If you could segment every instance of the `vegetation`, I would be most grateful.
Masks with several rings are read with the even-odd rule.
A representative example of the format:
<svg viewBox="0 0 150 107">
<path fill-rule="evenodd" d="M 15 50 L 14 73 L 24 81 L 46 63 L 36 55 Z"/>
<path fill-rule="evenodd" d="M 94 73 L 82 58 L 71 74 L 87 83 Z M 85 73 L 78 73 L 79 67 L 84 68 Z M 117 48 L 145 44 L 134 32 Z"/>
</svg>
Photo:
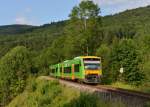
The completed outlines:
<svg viewBox="0 0 150 107">
<path fill-rule="evenodd" d="M 8 34 L 18 34 L 27 32 L 29 30 L 30 31 L 35 28 L 36 28 L 36 26 L 24 25 L 6 25 L 4 26 L 0 26 L 0 34 L 4 35 L 5 33 L 5 35 Z"/>
<path fill-rule="evenodd" d="M 104 17 L 100 16 L 100 8 L 95 4 L 91 1 L 83 1 L 78 5 L 74 7 L 69 15 L 70 19 L 66 21 L 57 22 L 37 27 L 33 26 L 21 26 L 17 25 L 11 26 L 1 26 L 0 29 L 0 106 L 3 106 L 7 104 L 16 96 L 21 93 L 25 89 L 26 85 L 26 81 L 29 76 L 45 75 L 48 74 L 49 69 L 49 65 L 63 61 L 77 56 L 88 55 L 96 55 L 102 57 L 103 75 L 102 84 L 112 84 L 119 81 L 119 82 L 135 87 L 141 87 L 145 90 L 149 90 L 150 84 L 150 19 L 149 21 L 150 13 L 150 6 L 127 11 L 114 15 L 106 16 Z M 42 104 L 47 103 L 46 99 L 51 100 L 48 96 L 42 97 L 43 99 L 38 98 L 42 95 L 37 94 L 36 96 L 37 100 L 36 100 L 30 96 L 31 102 L 26 104 L 34 103 L 33 105 L 37 104 L 37 101 Z M 71 101 L 70 105 L 76 105 L 80 104 L 80 100 L 85 97 L 84 94 L 79 100 Z M 124 73 L 120 74 L 119 70 L 122 66 L 124 69 Z M 23 94 L 26 96 L 26 90 Z M 67 107 L 69 104 L 66 103 Z M 60 99 L 58 97 L 57 101 Z M 41 101 L 45 103 L 39 102 Z"/>
<path fill-rule="evenodd" d="M 24 47 L 19 46 L 13 49 L 2 58 L 0 62 L 0 74 L 1 78 L 0 85 L 0 99 L 1 97 L 0 103 L 3 105 L 5 105 L 12 99 L 24 90 L 26 82 L 26 80 L 31 70 L 31 66 L 32 66 L 31 62 L 30 55 L 29 51 Z"/>
<path fill-rule="evenodd" d="M 70 100 L 74 98 L 79 96 L 79 92 L 74 89 L 61 86 L 58 82 L 59 81 L 54 81 L 38 80 L 39 79 L 35 80 L 31 79 L 28 81 L 32 82 L 30 83 L 29 84 L 24 92 L 13 100 L 8 106 L 9 107 L 20 107 L 18 106 L 25 107 L 53 107 L 55 104 L 55 107 L 59 107 L 64 105 L 66 103 L 70 102 Z"/>
<path fill-rule="evenodd" d="M 147 93 L 150 93 L 150 88 L 148 87 L 143 87 L 142 85 L 140 86 L 136 86 L 125 83 L 121 82 L 116 81 L 118 82 L 116 82 L 111 84 L 112 87 L 125 89 L 139 91 Z"/>
<path fill-rule="evenodd" d="M 66 22 L 62 22 L 64 21 L 61 22 L 48 24 L 38 27 L 36 27 L 29 29 L 27 32 L 26 29 L 24 33 L 23 33 L 17 33 L 11 29 L 11 31 L 13 31 L 11 35 L 9 31 L 8 31 L 5 33 L 0 32 L 0 58 L 6 54 L 9 51 L 13 48 L 17 46 L 24 46 L 37 55 L 41 50 L 47 47 L 51 46 L 52 42 L 58 37 L 63 34 L 63 26 L 64 26 Z M 18 29 L 19 31 L 18 26 L 11 26 L 15 28 L 12 29 Z M 9 28 L 5 28 L 5 25 L 3 29 L 7 29 Z M 23 28 L 22 29 L 20 28 L 22 32 Z M 2 27 L 1 28 L 2 30 Z"/>
<path fill-rule="evenodd" d="M 57 81 L 36 80 L 29 80 L 30 82 L 32 81 L 32 83 L 29 84 L 24 92 L 15 98 L 8 106 L 9 107 L 46 107 L 112 107 L 113 104 L 115 106 L 113 107 L 118 107 L 122 106 L 123 107 L 123 104 L 119 103 L 116 103 L 112 102 L 106 103 L 97 96 L 92 94 L 82 93 L 81 93 L 73 88 L 60 85 Z"/>
</svg>

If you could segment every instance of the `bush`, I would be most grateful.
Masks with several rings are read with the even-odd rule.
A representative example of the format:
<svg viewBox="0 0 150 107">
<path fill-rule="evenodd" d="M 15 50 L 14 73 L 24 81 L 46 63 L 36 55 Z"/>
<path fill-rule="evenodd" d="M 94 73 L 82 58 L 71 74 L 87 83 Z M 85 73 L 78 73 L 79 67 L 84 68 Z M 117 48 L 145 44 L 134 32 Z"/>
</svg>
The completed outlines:
<svg viewBox="0 0 150 107">
<path fill-rule="evenodd" d="M 144 107 L 150 107 L 150 102 L 147 102 Z"/>
<path fill-rule="evenodd" d="M 76 99 L 74 99 L 68 104 L 64 105 L 64 107 L 98 107 L 98 105 L 101 105 L 99 101 L 99 98 L 96 96 L 89 94 L 85 93 L 81 93 L 80 97 Z"/>
<path fill-rule="evenodd" d="M 101 45 L 97 50 L 96 55 L 101 57 L 102 63 L 102 76 L 103 74 L 102 83 L 104 84 L 108 84 L 112 83 L 112 78 L 110 68 L 110 64 L 111 66 L 110 61 L 110 55 L 111 49 L 105 44 Z"/>
<path fill-rule="evenodd" d="M 116 102 L 118 103 L 107 101 L 107 102 L 103 100 L 95 94 L 87 93 L 81 93 L 79 97 L 75 99 L 74 99 L 69 103 L 64 105 L 63 107 L 125 107 L 125 105 L 120 102 Z"/>
<path fill-rule="evenodd" d="M 9 101 L 23 91 L 26 85 L 26 80 L 28 76 L 30 73 L 32 64 L 31 61 L 30 57 L 30 53 L 25 47 L 19 46 L 13 49 L 9 52 L 3 57 L 2 58 L 0 62 L 0 79 L 1 77 L 0 86 L 0 92 L 2 93 L 0 97 L 2 98 L 0 102 L 2 105 L 6 105 Z"/>
<path fill-rule="evenodd" d="M 142 61 L 138 52 L 135 45 L 133 44 L 135 44 L 133 40 L 127 39 L 125 39 L 121 41 L 120 42 L 118 45 L 113 46 L 113 48 L 111 54 L 111 72 L 113 72 L 113 78 L 116 80 L 121 79 L 130 84 L 136 85 L 140 85 L 143 81 L 145 77 L 143 76 L 145 76 L 143 72 L 143 71 L 140 70 L 139 65 L 141 61 Z M 119 74 L 119 70 L 122 66 L 124 68 L 124 72 L 121 77 Z"/>
<path fill-rule="evenodd" d="M 33 79 L 31 80 L 30 80 L 26 90 L 20 95 L 15 98 L 9 105 L 8 107 L 61 107 L 65 104 L 70 102 L 73 98 L 78 97 L 78 91 L 77 91 L 72 88 L 68 88 L 61 85 L 60 85 L 58 81 L 54 81 L 38 80 Z M 36 85 L 36 90 L 35 87 L 35 83 Z"/>
</svg>

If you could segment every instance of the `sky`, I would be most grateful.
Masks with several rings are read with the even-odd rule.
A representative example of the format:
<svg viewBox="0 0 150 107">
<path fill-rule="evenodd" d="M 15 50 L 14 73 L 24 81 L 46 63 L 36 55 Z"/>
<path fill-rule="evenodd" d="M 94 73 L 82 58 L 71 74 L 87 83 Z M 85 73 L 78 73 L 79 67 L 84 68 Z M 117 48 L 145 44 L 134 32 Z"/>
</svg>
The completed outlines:
<svg viewBox="0 0 150 107">
<path fill-rule="evenodd" d="M 0 0 L 0 25 L 20 24 L 36 25 L 40 25 L 49 23 L 68 19 L 68 16 L 74 6 L 78 5 L 82 0 Z M 99 5 L 101 9 L 101 15 L 103 16 L 113 14 L 124 11 L 128 9 L 131 9 L 145 6 L 150 5 L 150 0 L 92 0 Z"/>
</svg>

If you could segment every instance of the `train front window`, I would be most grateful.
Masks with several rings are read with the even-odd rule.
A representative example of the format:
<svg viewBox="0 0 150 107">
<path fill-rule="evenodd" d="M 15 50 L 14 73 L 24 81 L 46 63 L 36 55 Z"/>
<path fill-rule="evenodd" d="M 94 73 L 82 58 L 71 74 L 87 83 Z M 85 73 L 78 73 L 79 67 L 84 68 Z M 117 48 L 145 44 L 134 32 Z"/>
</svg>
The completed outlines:
<svg viewBox="0 0 150 107">
<path fill-rule="evenodd" d="M 95 62 L 95 64 L 87 63 L 85 65 L 85 69 L 88 70 L 99 70 L 100 68 L 100 64 L 96 64 Z"/>
<path fill-rule="evenodd" d="M 100 68 L 100 59 L 95 59 L 87 58 L 89 59 L 84 59 L 84 65 L 86 70 L 99 70 Z"/>
</svg>

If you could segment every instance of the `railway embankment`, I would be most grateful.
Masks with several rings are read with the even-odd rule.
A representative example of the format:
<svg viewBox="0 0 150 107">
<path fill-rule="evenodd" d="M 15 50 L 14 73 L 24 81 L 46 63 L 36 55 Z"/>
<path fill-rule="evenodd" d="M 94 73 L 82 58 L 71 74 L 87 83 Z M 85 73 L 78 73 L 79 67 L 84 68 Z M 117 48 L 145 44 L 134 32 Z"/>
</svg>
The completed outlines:
<svg viewBox="0 0 150 107">
<path fill-rule="evenodd" d="M 150 99 L 150 94 L 136 91 L 127 90 L 119 88 L 115 88 L 102 85 L 95 85 L 81 84 L 76 82 L 68 81 L 60 79 L 56 79 L 51 77 L 46 76 L 42 76 L 38 78 L 41 78 L 39 79 L 52 80 L 58 80 L 60 84 L 64 84 L 63 85 L 75 88 L 81 91 L 82 92 L 86 92 L 93 93 L 97 95 L 105 101 L 117 102 L 121 102 L 127 106 L 128 107 L 145 107 L 146 104 L 149 103 Z"/>
<path fill-rule="evenodd" d="M 6 107 L 126 107 L 123 103 L 117 102 L 117 103 L 109 101 L 105 101 L 97 95 L 93 94 L 93 93 L 84 92 L 81 87 L 75 87 L 71 85 L 74 85 L 70 83 L 70 85 L 66 82 L 55 80 L 54 78 L 44 77 L 39 77 L 38 79 L 34 78 L 30 78 L 28 81 L 27 87 L 26 88 L 23 93 L 22 93 L 12 100 L 10 104 Z M 81 93 L 78 89 L 76 88 L 80 88 L 81 89 Z M 91 89 L 89 90 L 92 92 Z M 52 81 L 53 80 L 55 81 Z"/>
</svg>

